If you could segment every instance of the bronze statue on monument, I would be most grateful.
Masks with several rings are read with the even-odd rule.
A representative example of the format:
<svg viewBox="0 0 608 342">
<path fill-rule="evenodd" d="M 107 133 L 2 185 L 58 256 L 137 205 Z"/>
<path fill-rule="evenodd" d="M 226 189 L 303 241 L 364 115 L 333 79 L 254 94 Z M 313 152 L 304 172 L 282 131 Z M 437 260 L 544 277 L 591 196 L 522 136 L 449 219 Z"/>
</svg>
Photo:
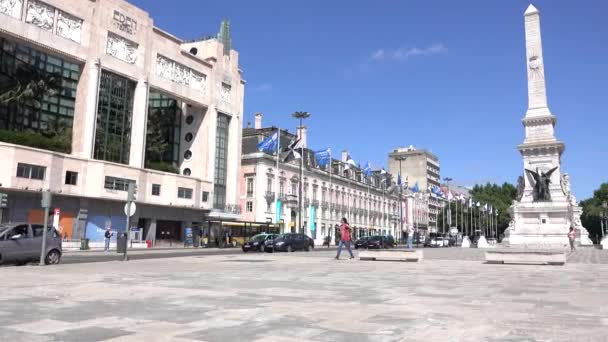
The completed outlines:
<svg viewBox="0 0 608 342">
<path fill-rule="evenodd" d="M 559 168 L 555 167 L 546 172 L 537 170 L 536 172 L 528 169 L 525 169 L 533 178 L 535 182 L 534 187 L 534 193 L 533 191 L 535 201 L 551 201 L 551 197 L 550 193 L 549 186 L 551 182 L 550 178 L 553 172 Z"/>
</svg>

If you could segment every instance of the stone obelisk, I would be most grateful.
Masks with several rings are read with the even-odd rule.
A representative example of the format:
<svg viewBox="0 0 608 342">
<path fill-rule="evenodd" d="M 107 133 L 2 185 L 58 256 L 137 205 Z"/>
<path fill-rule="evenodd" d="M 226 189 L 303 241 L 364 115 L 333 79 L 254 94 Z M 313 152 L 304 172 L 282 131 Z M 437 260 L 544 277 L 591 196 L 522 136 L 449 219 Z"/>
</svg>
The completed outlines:
<svg viewBox="0 0 608 342">
<path fill-rule="evenodd" d="M 525 129 L 524 142 L 517 147 L 523 158 L 523 174 L 518 181 L 518 197 L 510 209 L 512 222 L 505 232 L 504 244 L 512 246 L 539 248 L 563 248 L 568 246 L 567 232 L 571 226 L 576 228 L 578 242 L 582 244 L 590 244 L 587 231 L 580 222 L 581 208 L 577 206 L 576 201 L 570 190 L 569 176 L 561 171 L 561 157 L 565 147 L 564 143 L 556 139 L 554 130 L 557 118 L 549 111 L 547 99 L 544 62 L 540 24 L 540 12 L 531 4 L 524 13 L 525 23 L 526 59 L 528 86 L 528 108 L 522 121 Z"/>
</svg>

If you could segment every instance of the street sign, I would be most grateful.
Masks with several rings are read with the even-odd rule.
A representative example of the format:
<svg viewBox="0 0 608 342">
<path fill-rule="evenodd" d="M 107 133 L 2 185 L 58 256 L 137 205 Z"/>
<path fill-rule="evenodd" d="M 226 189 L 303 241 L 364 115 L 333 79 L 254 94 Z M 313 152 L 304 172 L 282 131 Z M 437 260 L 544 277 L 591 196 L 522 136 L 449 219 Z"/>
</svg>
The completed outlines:
<svg viewBox="0 0 608 342">
<path fill-rule="evenodd" d="M 129 203 L 126 203 L 124 208 L 124 212 L 126 216 L 130 217 L 134 215 L 136 211 L 136 204 L 133 202 L 131 202 L 130 205 L 130 212 L 128 212 L 129 207 Z"/>
</svg>

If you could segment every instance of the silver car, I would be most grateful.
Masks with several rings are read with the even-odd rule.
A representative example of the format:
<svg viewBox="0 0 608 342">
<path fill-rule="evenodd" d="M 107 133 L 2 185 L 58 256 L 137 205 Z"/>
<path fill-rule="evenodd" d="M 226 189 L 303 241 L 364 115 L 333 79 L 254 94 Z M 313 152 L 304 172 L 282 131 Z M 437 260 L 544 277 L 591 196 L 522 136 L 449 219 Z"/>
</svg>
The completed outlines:
<svg viewBox="0 0 608 342">
<path fill-rule="evenodd" d="M 42 245 L 43 225 L 39 224 L 20 223 L 0 224 L 0 264 L 5 263 L 10 263 L 23 264 L 33 261 L 39 261 Z M 47 229 L 47 236 L 45 256 L 45 264 L 59 264 L 62 254 L 61 238 L 57 231 L 50 225 Z"/>
</svg>

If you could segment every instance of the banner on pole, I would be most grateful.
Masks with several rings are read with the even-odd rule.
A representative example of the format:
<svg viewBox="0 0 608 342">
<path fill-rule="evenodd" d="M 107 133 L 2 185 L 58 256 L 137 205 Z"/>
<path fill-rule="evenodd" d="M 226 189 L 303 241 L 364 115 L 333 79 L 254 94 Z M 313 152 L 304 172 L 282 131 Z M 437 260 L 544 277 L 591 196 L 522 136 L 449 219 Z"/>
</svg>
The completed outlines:
<svg viewBox="0 0 608 342">
<path fill-rule="evenodd" d="M 276 201 L 276 219 L 275 223 L 280 223 L 281 217 L 282 208 L 282 204 L 280 200 L 278 198 Z"/>
</svg>

